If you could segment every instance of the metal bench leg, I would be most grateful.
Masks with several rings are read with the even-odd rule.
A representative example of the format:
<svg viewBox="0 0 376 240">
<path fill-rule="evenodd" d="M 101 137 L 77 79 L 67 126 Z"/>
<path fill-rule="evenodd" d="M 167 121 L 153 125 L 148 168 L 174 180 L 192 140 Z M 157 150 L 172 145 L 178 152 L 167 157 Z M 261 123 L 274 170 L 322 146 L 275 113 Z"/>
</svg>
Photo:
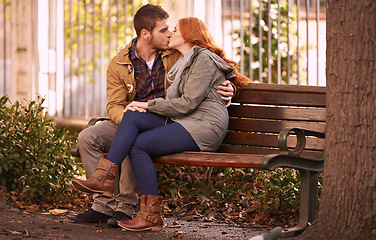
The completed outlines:
<svg viewBox="0 0 376 240">
<path fill-rule="evenodd" d="M 283 231 L 282 235 L 286 237 L 295 236 L 302 233 L 312 222 L 316 218 L 317 214 L 318 202 L 317 203 L 318 193 L 318 172 L 316 172 L 305 170 L 299 170 L 301 175 L 301 179 L 300 202 L 300 213 L 298 225 L 294 227 Z"/>
</svg>

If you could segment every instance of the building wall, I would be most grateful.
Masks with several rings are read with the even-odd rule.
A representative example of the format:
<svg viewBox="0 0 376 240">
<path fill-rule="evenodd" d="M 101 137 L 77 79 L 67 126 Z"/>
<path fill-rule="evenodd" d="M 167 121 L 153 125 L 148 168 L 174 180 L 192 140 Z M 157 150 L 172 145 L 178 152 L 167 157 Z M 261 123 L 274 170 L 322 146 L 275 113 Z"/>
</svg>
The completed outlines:
<svg viewBox="0 0 376 240">
<path fill-rule="evenodd" d="M 35 34 L 36 28 L 35 19 L 36 21 L 36 0 L 12 0 L 9 6 L 6 7 L 6 17 L 1 20 L 3 25 L 6 20 L 6 32 L 2 31 L 1 36 L 3 44 L 4 42 L 4 35 L 6 35 L 6 51 L 6 64 L 4 69 L 4 57 L 2 57 L 3 66 L 1 66 L 2 71 L 1 80 L 3 93 L 8 95 L 13 102 L 17 100 L 29 99 L 33 97 L 35 90 L 36 68 L 35 63 L 35 58 L 36 54 L 35 50 L 36 38 Z M 7 75 L 4 80 L 4 71 Z M 7 81 L 9 77 L 12 81 Z"/>
<path fill-rule="evenodd" d="M 173 27 L 177 24 L 178 20 L 178 19 L 189 16 L 192 14 L 192 10 L 191 5 L 192 0 L 181 0 L 177 1 L 171 0 L 164 0 L 163 3 L 163 8 L 168 12 L 170 17 L 169 18 L 170 26 Z"/>
</svg>

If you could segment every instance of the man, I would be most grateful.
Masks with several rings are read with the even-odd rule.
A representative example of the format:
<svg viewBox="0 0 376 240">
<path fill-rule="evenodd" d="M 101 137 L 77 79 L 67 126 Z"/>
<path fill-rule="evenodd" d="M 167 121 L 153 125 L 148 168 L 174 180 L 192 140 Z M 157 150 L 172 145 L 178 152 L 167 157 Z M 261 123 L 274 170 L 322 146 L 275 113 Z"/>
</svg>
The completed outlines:
<svg viewBox="0 0 376 240">
<path fill-rule="evenodd" d="M 111 121 L 105 121 L 84 130 L 78 135 L 78 142 L 80 154 L 83 161 L 87 179 L 95 172 L 99 159 L 103 157 L 103 153 L 108 151 L 122 118 L 125 107 L 134 100 L 143 101 L 165 96 L 165 90 L 168 86 L 166 76 L 168 72 L 180 56 L 180 52 L 173 50 L 168 50 L 168 45 L 171 34 L 169 30 L 168 13 L 159 6 L 148 4 L 138 10 L 134 18 L 134 26 L 137 36 L 134 40 L 113 58 L 107 69 L 107 111 Z M 120 178 L 114 185 L 118 187 L 113 197 L 108 197 L 98 194 L 94 194 L 94 201 L 90 210 L 80 214 L 71 214 L 68 218 L 76 222 L 101 222 L 106 221 L 109 226 L 118 227 L 117 222 L 131 220 L 137 203 L 137 183 L 129 159 L 127 159 L 121 164 Z M 225 101 L 230 101 L 233 94 L 233 89 L 228 80 L 223 86 L 217 86 Z"/>
</svg>

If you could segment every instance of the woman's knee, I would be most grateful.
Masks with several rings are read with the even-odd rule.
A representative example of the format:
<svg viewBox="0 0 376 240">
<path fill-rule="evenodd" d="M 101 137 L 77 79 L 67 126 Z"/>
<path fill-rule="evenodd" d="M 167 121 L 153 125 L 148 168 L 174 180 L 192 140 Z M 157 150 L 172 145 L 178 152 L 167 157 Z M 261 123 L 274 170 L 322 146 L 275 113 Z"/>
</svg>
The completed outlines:
<svg viewBox="0 0 376 240">
<path fill-rule="evenodd" d="M 131 121 L 137 119 L 139 119 L 142 113 L 137 111 L 128 111 L 123 114 L 122 122 L 126 120 L 127 121 Z"/>
<path fill-rule="evenodd" d="M 131 111 L 128 111 L 123 114 L 123 117 L 119 125 L 119 129 L 120 128 L 131 125 L 137 124 L 140 118 L 140 112 L 136 111 L 135 112 Z"/>
</svg>

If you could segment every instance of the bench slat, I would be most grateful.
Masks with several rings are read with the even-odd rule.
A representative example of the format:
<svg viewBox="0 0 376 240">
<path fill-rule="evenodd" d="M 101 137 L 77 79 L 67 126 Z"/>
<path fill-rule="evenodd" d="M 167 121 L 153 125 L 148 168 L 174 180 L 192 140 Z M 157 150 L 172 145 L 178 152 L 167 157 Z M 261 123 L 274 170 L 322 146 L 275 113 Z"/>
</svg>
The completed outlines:
<svg viewBox="0 0 376 240">
<path fill-rule="evenodd" d="M 242 89 L 243 90 L 260 91 L 279 92 L 294 92 L 309 93 L 322 94 L 326 94 L 326 87 L 321 86 L 317 86 L 297 85 L 275 84 L 259 83 L 258 83 L 252 83 Z"/>
<path fill-rule="evenodd" d="M 279 148 L 254 147 L 241 145 L 227 145 L 223 144 L 219 149 L 218 152 L 228 153 L 232 153 L 235 152 L 241 154 L 260 154 L 264 155 L 275 154 L 279 154 L 280 152 Z M 322 157 L 322 151 L 306 150 L 301 154 L 301 156 L 306 158 L 317 159 L 321 159 Z"/>
<path fill-rule="evenodd" d="M 316 122 L 325 122 L 326 118 L 326 110 L 323 108 L 297 108 L 287 107 L 283 108 L 262 106 L 244 105 L 233 105 L 229 107 L 229 115 L 233 117 L 258 118 L 266 119 L 289 120 L 298 120 L 296 121 L 302 120 Z"/>
<path fill-rule="evenodd" d="M 295 106 L 318 107 L 325 107 L 326 99 L 325 94 L 313 94 L 291 93 L 283 93 L 285 92 L 277 93 L 272 94 L 268 92 L 253 92 L 247 95 L 245 91 L 244 94 L 240 94 L 233 102 L 245 103 L 250 104 L 248 103 L 253 103 L 271 105 L 278 105 Z"/>
<path fill-rule="evenodd" d="M 270 133 L 279 133 L 283 128 L 292 127 L 298 127 L 307 129 L 315 131 L 319 131 L 323 132 L 325 129 L 325 124 L 319 124 L 312 122 L 282 121 L 262 120 L 258 120 L 241 118 L 232 118 L 231 117 L 228 130 L 243 131 L 257 132 Z"/>
<path fill-rule="evenodd" d="M 173 164 L 178 165 L 201 166 L 206 166 L 229 167 L 237 167 L 244 168 L 242 167 L 258 168 L 261 160 L 265 155 L 249 155 L 230 153 L 223 153 L 201 152 L 184 152 L 182 153 L 173 154 L 166 156 L 156 157 L 152 159 L 156 163 Z"/>
<path fill-rule="evenodd" d="M 227 132 L 226 136 L 223 142 L 225 144 L 246 145 L 264 147 L 278 147 L 277 140 L 279 135 L 263 134 L 254 133 L 238 132 Z M 306 149 L 313 150 L 322 150 L 324 147 L 324 139 L 314 138 L 306 138 Z M 288 138 L 288 146 L 295 146 L 296 140 L 296 136 L 292 136 Z"/>
</svg>

